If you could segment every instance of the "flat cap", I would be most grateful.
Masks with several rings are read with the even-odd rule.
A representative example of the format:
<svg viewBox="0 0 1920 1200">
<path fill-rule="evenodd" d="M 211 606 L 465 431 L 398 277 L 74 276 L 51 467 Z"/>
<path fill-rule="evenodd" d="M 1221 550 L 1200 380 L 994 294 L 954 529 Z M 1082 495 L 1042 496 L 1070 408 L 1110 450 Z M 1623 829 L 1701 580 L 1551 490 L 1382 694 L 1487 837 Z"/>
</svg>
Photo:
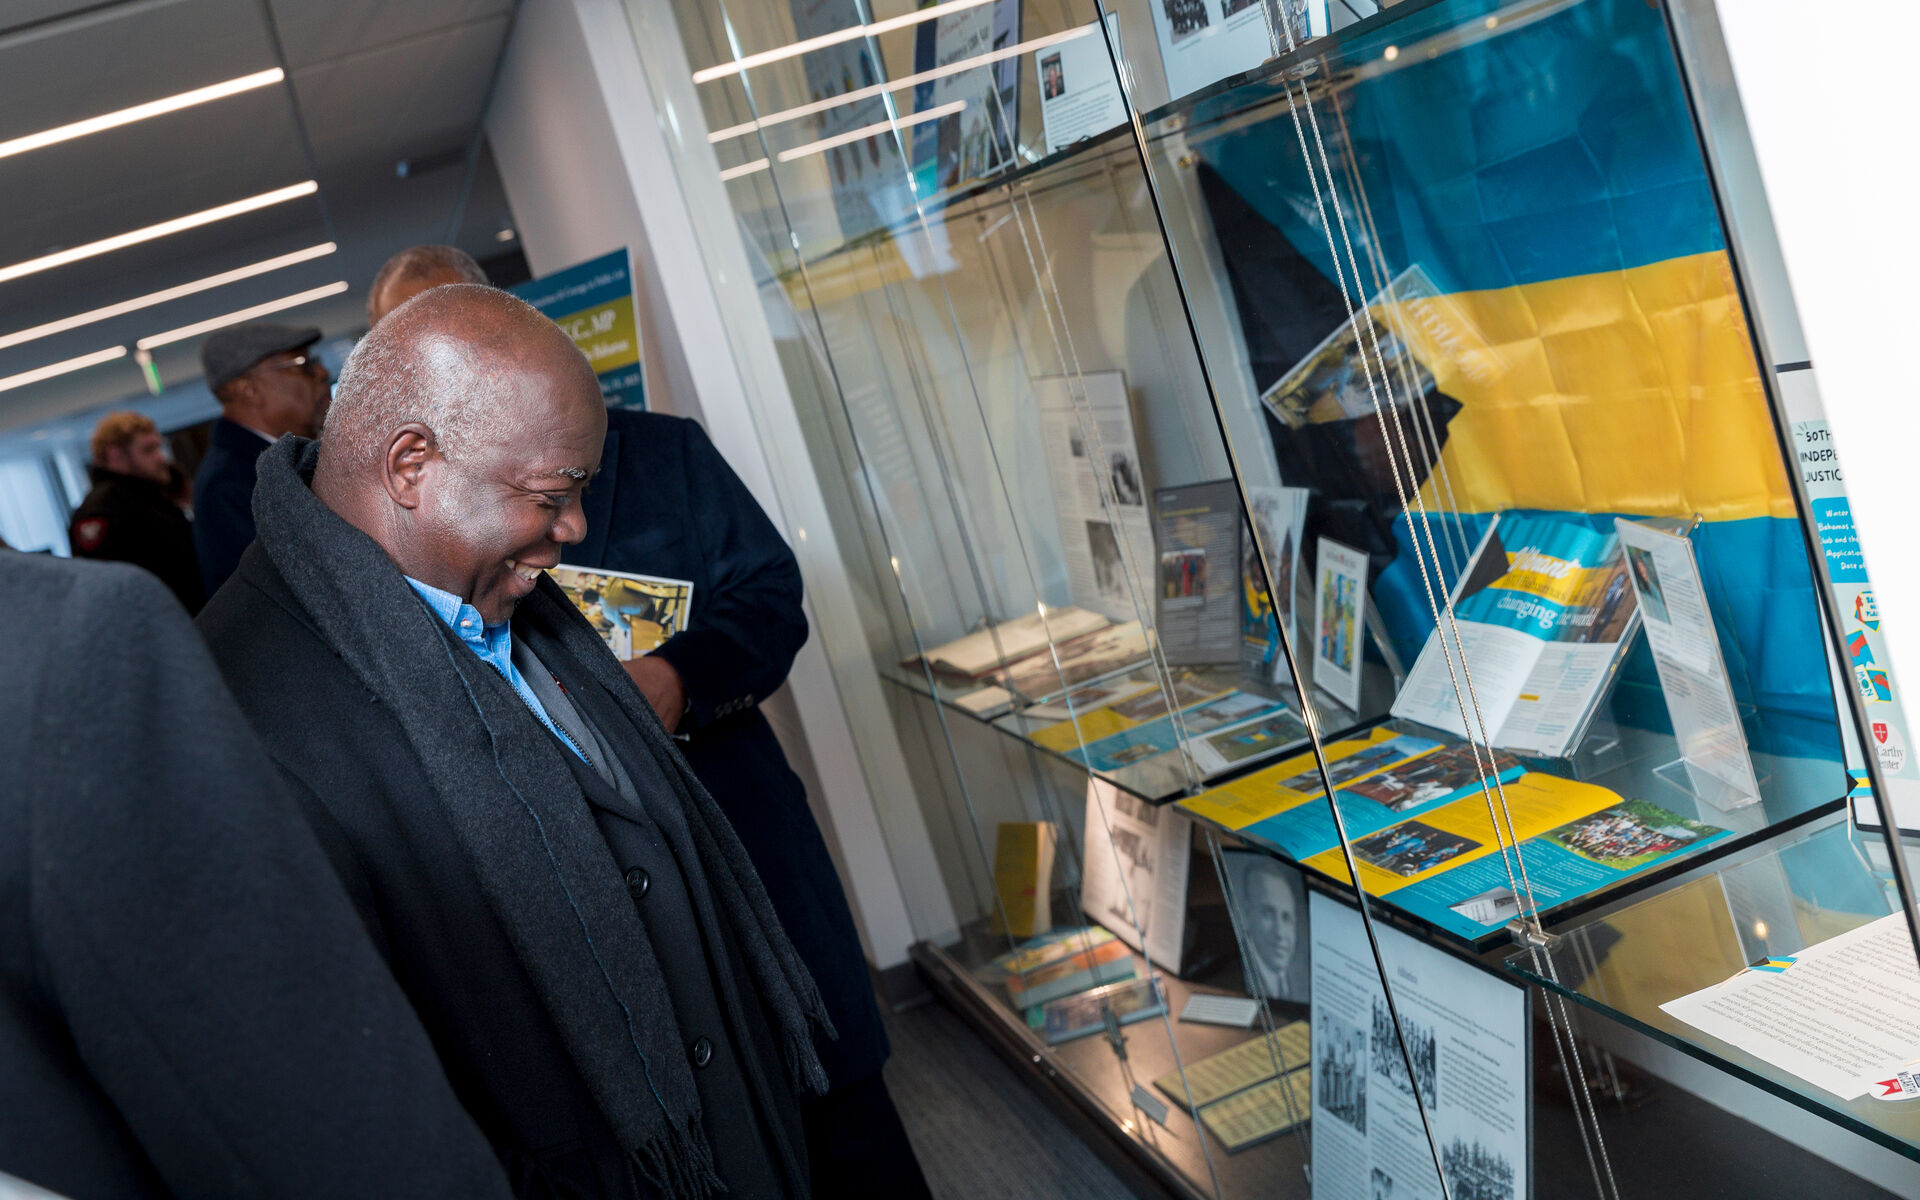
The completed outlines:
<svg viewBox="0 0 1920 1200">
<path fill-rule="evenodd" d="M 321 339 L 322 331 L 315 327 L 299 327 L 267 323 L 251 323 L 232 326 L 210 334 L 201 345 L 200 358 L 208 387 L 215 392 L 269 355 L 302 350 Z"/>
</svg>

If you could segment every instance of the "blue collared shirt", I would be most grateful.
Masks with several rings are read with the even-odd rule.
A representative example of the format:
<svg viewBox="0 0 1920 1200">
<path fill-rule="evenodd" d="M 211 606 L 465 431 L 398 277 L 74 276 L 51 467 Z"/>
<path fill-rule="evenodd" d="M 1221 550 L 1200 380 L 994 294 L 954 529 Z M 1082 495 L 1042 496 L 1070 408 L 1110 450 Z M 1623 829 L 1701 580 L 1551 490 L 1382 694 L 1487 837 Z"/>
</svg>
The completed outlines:
<svg viewBox="0 0 1920 1200">
<path fill-rule="evenodd" d="M 410 577 L 404 577 L 430 608 L 453 632 L 458 639 L 502 675 L 531 711 L 565 744 L 585 762 L 586 757 L 572 739 L 551 717 L 514 662 L 511 630 L 508 624 L 486 625 L 476 608 L 459 597 Z"/>
</svg>

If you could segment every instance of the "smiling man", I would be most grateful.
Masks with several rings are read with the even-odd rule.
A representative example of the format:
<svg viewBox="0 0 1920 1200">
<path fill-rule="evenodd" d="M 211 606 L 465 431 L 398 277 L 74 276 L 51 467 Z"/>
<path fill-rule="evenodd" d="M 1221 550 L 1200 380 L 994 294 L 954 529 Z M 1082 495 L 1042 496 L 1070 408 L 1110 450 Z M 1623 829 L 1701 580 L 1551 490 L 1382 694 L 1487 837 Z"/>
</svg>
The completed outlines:
<svg viewBox="0 0 1920 1200">
<path fill-rule="evenodd" d="M 457 284 L 421 294 L 379 324 L 348 359 L 321 442 L 285 438 L 261 456 L 255 506 L 260 536 L 199 622 L 230 685 L 299 797 L 441 1055 L 451 1081 L 525 1195 L 805 1197 L 808 1179 L 797 1098 L 826 1084 L 812 1038 L 831 1024 L 731 826 L 684 764 L 645 698 L 544 571 L 586 533 L 579 497 L 599 463 L 606 414 L 589 364 L 554 324 L 520 301 L 484 287 Z"/>
</svg>

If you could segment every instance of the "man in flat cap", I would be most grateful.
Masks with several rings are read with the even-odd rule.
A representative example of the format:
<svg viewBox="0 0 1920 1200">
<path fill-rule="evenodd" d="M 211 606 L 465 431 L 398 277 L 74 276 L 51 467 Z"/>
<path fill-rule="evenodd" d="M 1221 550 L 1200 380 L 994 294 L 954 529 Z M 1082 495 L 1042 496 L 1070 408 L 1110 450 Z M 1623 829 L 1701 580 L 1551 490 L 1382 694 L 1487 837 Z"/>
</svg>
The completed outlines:
<svg viewBox="0 0 1920 1200">
<path fill-rule="evenodd" d="M 231 688 L 300 799 L 441 1055 L 450 1080 L 526 1197 L 806 1197 L 810 1190 L 798 1099 L 827 1085 L 813 1039 L 832 1024 L 731 825 L 683 761 L 646 699 L 545 570 L 586 533 L 579 498 L 599 464 L 607 414 L 588 361 L 550 320 L 504 292 L 465 283 L 429 290 L 385 318 L 352 352 L 320 442 L 284 437 L 259 459 L 258 539 L 198 622 Z"/>
<path fill-rule="evenodd" d="M 194 482 L 194 538 L 205 594 L 211 596 L 231 575 L 255 534 L 251 505 L 258 456 L 279 437 L 290 433 L 309 438 L 316 437 L 328 405 L 330 375 L 310 349 L 322 336 L 318 328 L 258 323 L 228 327 L 209 336 L 201 346 L 201 361 L 208 386 L 221 405 L 222 415 L 214 424 L 209 445 Z"/>
</svg>

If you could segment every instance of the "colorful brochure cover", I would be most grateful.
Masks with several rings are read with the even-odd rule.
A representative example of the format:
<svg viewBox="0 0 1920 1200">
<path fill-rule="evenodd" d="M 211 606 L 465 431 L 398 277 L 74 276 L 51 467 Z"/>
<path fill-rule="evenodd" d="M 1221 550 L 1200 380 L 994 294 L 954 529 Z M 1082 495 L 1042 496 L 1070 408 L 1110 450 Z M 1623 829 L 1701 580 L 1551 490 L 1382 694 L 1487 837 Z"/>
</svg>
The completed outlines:
<svg viewBox="0 0 1920 1200">
<path fill-rule="evenodd" d="M 1498 839 L 1486 798 L 1476 794 L 1352 841 L 1363 887 L 1412 915 L 1471 940 L 1488 934 L 1518 912 L 1513 885 L 1530 886 L 1534 901 L 1543 911 L 1730 836 L 1727 829 L 1696 822 L 1644 801 L 1624 799 L 1607 788 L 1527 771 L 1501 787 L 1517 848 L 1501 853 L 1506 828 Z M 1343 882 L 1349 878 L 1338 848 L 1305 859 L 1305 864 Z"/>
<path fill-rule="evenodd" d="M 694 584 L 688 581 L 600 569 L 591 570 L 562 564 L 547 573 L 590 622 L 617 659 L 624 661 L 642 657 L 688 626 Z"/>
<path fill-rule="evenodd" d="M 1071 756 L 1096 771 L 1110 771 L 1176 749 L 1183 735 L 1189 738 L 1282 709 L 1280 702 L 1250 693 L 1232 691 L 1182 710 L 1178 716 L 1164 716 L 1091 743 L 1070 752 Z"/>
<path fill-rule="evenodd" d="M 1143 977 L 1070 996 L 1027 1010 L 1028 1026 L 1041 1034 L 1050 1046 L 1102 1032 L 1106 1027 L 1106 1013 L 1110 1011 L 1119 1025 L 1123 1026 L 1166 1013 L 1163 994 L 1151 977 Z"/>
<path fill-rule="evenodd" d="M 1077 711 L 1074 718 L 1044 727 L 1030 735 L 1030 740 L 1046 749 L 1063 753 L 1164 716 L 1168 713 L 1167 696 L 1162 686 L 1154 685 L 1150 691 L 1118 697 L 1098 708 Z M 1230 689 L 1203 675 L 1188 671 L 1174 672 L 1172 687 L 1175 706 L 1182 709 L 1225 694 Z"/>
</svg>

